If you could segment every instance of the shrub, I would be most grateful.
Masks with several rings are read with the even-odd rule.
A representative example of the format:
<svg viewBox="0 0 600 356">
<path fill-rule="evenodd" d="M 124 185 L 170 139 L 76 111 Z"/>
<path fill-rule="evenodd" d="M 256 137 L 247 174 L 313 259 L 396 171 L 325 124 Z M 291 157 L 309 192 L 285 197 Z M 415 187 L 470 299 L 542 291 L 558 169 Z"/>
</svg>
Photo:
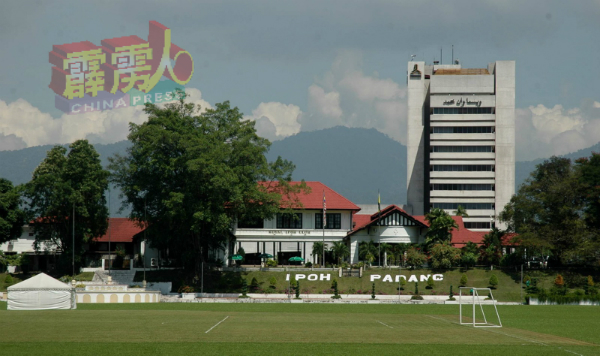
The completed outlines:
<svg viewBox="0 0 600 356">
<path fill-rule="evenodd" d="M 257 277 L 253 277 L 250 284 L 250 291 L 255 292 L 259 290 L 259 284 L 256 278 Z"/>
<path fill-rule="evenodd" d="M 494 274 L 492 274 L 489 280 L 489 284 L 491 289 L 496 289 L 499 283 L 497 276 Z"/>
<path fill-rule="evenodd" d="M 179 289 L 178 288 L 178 293 L 194 293 L 195 291 L 194 287 L 187 285 L 181 285 Z"/>
<path fill-rule="evenodd" d="M 9 274 L 7 274 L 5 278 L 4 283 L 7 285 L 12 285 L 14 282 L 13 277 Z"/>
<path fill-rule="evenodd" d="M 564 284 L 564 280 L 561 274 L 558 274 L 554 281 L 554 285 L 558 287 L 563 287 L 565 283 Z"/>
<path fill-rule="evenodd" d="M 460 281 L 460 285 L 461 287 L 465 287 L 467 285 L 468 281 L 468 279 L 466 274 L 462 274 Z"/>
<path fill-rule="evenodd" d="M 374 299 L 375 299 L 375 284 L 373 281 L 372 285 L 371 298 Z"/>
<path fill-rule="evenodd" d="M 334 299 L 339 299 L 342 297 L 339 294 L 338 287 L 338 283 L 336 279 L 333 279 L 332 286 L 333 291 L 334 295 L 331 297 Z"/>
<path fill-rule="evenodd" d="M 415 282 L 415 291 L 414 295 L 419 295 L 418 284 L 418 282 Z"/>
<path fill-rule="evenodd" d="M 296 299 L 300 299 L 300 285 L 299 280 L 296 284 L 295 289 L 295 297 Z"/>
<path fill-rule="evenodd" d="M 426 289 L 433 289 L 435 285 L 434 282 L 433 277 L 430 275 L 427 280 L 427 284 Z"/>
<path fill-rule="evenodd" d="M 404 290 L 404 286 L 407 284 L 407 280 L 404 278 L 400 278 L 400 286 L 401 290 Z"/>
<path fill-rule="evenodd" d="M 449 300 L 454 301 L 452 300 L 457 300 L 454 298 L 453 287 L 451 284 L 450 289 L 449 296 Z"/>
<path fill-rule="evenodd" d="M 305 267 L 310 268 L 312 267 L 312 262 L 306 262 L 305 265 Z"/>
<path fill-rule="evenodd" d="M 411 296 L 411 300 L 423 300 L 423 297 L 420 295 L 414 294 L 416 295 L 413 295 Z"/>
<path fill-rule="evenodd" d="M 242 283 L 242 297 L 247 297 L 248 286 L 247 281 L 245 278 L 243 278 Z"/>
<path fill-rule="evenodd" d="M 275 277 L 274 276 L 269 279 L 270 287 L 271 289 L 275 289 L 276 287 L 277 281 Z"/>
<path fill-rule="evenodd" d="M 593 279 L 594 278 L 590 275 L 588 275 L 587 280 L 587 282 L 584 288 L 585 288 L 585 294 L 588 295 L 593 295 L 597 294 L 597 293 Z"/>
<path fill-rule="evenodd" d="M 276 260 L 270 259 L 268 261 L 267 259 L 266 266 L 269 267 L 277 267 L 278 264 Z"/>
</svg>

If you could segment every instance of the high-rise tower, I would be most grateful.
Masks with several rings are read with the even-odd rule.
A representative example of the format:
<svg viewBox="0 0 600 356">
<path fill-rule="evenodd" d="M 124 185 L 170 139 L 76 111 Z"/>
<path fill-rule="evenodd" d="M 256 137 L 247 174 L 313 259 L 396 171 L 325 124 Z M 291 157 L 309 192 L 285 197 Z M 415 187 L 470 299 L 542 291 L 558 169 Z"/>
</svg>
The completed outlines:
<svg viewBox="0 0 600 356">
<path fill-rule="evenodd" d="M 514 194 L 515 174 L 515 61 L 498 61 L 489 64 L 486 68 L 464 69 L 457 63 L 450 65 L 427 65 L 423 62 L 410 61 L 408 65 L 408 96 L 407 199 L 414 215 L 423 215 L 434 207 L 443 208 L 452 215 L 459 205 L 466 209 L 469 217 L 464 219 L 466 227 L 477 230 L 489 230 L 495 218 Z"/>
</svg>

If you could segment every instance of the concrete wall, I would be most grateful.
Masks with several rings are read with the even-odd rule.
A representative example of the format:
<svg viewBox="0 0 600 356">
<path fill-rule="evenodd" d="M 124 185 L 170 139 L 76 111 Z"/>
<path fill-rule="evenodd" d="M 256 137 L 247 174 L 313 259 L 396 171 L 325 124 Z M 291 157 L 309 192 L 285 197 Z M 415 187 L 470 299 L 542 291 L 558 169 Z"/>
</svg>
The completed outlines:
<svg viewBox="0 0 600 356">
<path fill-rule="evenodd" d="M 424 204 L 425 176 L 424 171 L 425 157 L 424 106 L 428 90 L 428 81 L 425 80 L 425 62 L 409 62 L 407 66 L 408 111 L 407 140 L 407 205 L 411 206 L 413 215 L 424 215 Z M 411 78 L 410 73 L 413 71 L 415 64 L 421 73 L 421 77 L 417 79 Z"/>
</svg>

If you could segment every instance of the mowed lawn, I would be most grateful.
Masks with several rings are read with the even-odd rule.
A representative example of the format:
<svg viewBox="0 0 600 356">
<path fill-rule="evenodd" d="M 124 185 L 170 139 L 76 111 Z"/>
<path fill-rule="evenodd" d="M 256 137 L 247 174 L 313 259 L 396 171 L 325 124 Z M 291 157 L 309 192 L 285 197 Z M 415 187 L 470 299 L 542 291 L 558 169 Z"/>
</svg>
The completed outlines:
<svg viewBox="0 0 600 356">
<path fill-rule="evenodd" d="M 440 355 L 600 355 L 600 308 L 591 306 L 498 306 L 504 328 L 475 328 L 458 324 L 458 305 L 351 305 L 329 304 L 200 304 L 168 303 L 156 304 L 104 305 L 80 304 L 76 311 L 7 311 L 5 302 L 0 307 L 0 355 L 193 355 L 197 354 L 220 355 L 385 355 L 389 354 Z"/>
</svg>

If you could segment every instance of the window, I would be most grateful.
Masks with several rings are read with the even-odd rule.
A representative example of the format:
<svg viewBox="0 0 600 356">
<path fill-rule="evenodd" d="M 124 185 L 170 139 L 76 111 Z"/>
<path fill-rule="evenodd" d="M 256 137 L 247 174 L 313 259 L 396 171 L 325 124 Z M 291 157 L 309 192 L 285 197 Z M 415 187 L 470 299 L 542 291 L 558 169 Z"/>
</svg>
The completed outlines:
<svg viewBox="0 0 600 356">
<path fill-rule="evenodd" d="M 430 133 L 435 134 L 446 134 L 451 133 L 449 134 L 458 133 L 495 133 L 494 127 L 488 126 L 460 127 L 430 127 Z"/>
<path fill-rule="evenodd" d="M 495 210 L 495 203 L 434 203 L 430 205 L 433 208 L 438 208 L 448 210 L 456 210 L 459 205 L 468 210 Z"/>
<path fill-rule="evenodd" d="M 432 108 L 432 114 L 494 114 L 494 108 L 490 107 L 465 108 L 454 108 L 442 107 L 440 108 Z"/>
<path fill-rule="evenodd" d="M 465 228 L 470 229 L 490 229 L 491 227 L 491 223 L 489 222 L 464 222 L 464 224 Z"/>
<path fill-rule="evenodd" d="M 430 146 L 430 152 L 449 153 L 461 153 L 482 152 L 495 152 L 495 146 Z"/>
<path fill-rule="evenodd" d="M 495 190 L 494 184 L 430 184 L 430 190 L 452 190 L 463 191 L 467 190 L 472 191 L 491 191 Z"/>
<path fill-rule="evenodd" d="M 302 214 L 300 213 L 289 214 L 285 213 L 278 213 L 276 219 L 276 224 L 277 228 L 298 229 L 302 229 Z"/>
<path fill-rule="evenodd" d="M 490 171 L 495 171 L 495 165 L 430 165 L 430 171 L 459 172 L 469 172 Z"/>
<path fill-rule="evenodd" d="M 325 228 L 326 229 L 341 229 L 341 213 L 327 213 L 326 216 L 327 222 Z M 316 213 L 315 216 L 315 229 L 323 229 L 322 222 L 323 218 L 323 214 L 321 213 Z"/>
</svg>

